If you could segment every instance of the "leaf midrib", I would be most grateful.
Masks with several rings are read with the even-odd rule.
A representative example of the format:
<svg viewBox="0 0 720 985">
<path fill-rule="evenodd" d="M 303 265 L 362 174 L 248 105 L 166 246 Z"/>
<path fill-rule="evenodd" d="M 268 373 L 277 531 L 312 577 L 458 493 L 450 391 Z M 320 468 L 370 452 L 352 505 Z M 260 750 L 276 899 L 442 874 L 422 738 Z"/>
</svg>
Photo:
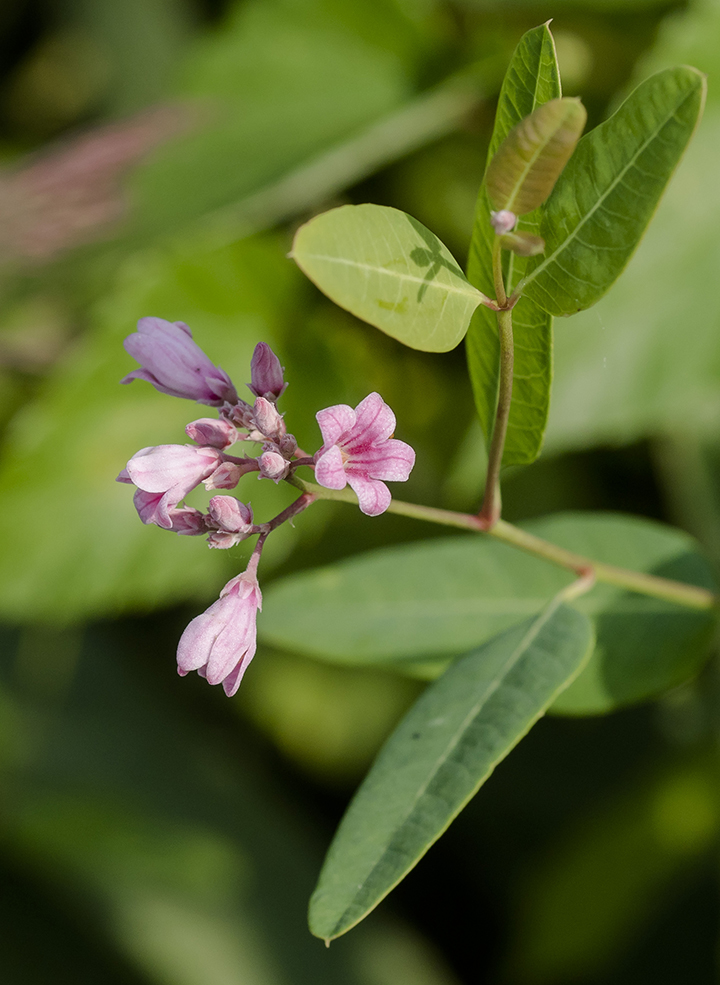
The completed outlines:
<svg viewBox="0 0 720 985">
<path fill-rule="evenodd" d="M 561 604 L 560 599 L 556 598 L 534 622 L 482 696 L 473 706 L 466 716 L 423 784 L 419 789 L 404 818 L 396 827 L 391 840 L 406 826 L 418 803 L 426 792 L 430 784 L 444 766 L 468 729 L 469 725 L 477 716 L 482 708 L 496 692 L 523 655 L 530 647 L 544 626 L 555 613 Z M 389 844 L 386 844 L 365 879 L 358 885 L 355 895 L 336 922 L 334 932 L 341 926 L 345 917 L 352 907 L 358 895 L 369 882 L 387 854 Z M 444 832 L 473 794 L 471 793 L 448 818 L 447 822 L 438 833 L 438 837 Z M 376 902 L 380 902 L 404 877 L 404 870 L 396 881 L 392 883 Z M 480 778 L 480 782 L 492 770 L 499 760 L 493 760 Z M 360 916 L 348 929 L 355 925 L 363 916 Z"/>
<path fill-rule="evenodd" d="M 429 280 L 409 274 L 389 270 L 383 267 L 343 258 L 311 253 L 303 250 L 302 255 L 303 261 L 307 259 L 339 264 L 356 268 L 376 274 L 380 274 L 421 285 L 426 285 L 428 289 L 432 288 L 466 297 L 477 299 L 478 305 L 484 296 L 479 290 L 475 288 L 468 282 L 466 288 L 457 287 L 443 281 Z M 462 273 L 459 268 L 456 276 L 463 277 Z M 299 259 L 293 255 L 293 259 Z"/>
<path fill-rule="evenodd" d="M 652 141 L 656 139 L 661 131 L 689 98 L 694 95 L 695 89 L 685 95 L 675 106 L 672 113 L 668 114 L 663 121 L 652 134 L 641 146 L 591 209 L 580 220 L 568 236 L 562 242 L 551 255 L 544 259 L 542 263 L 531 272 L 518 287 L 524 292 L 527 288 L 543 271 L 552 262 L 566 249 L 568 245 L 602 205 L 607 197 L 613 192 L 615 188 L 624 178 L 626 174 L 644 152 Z M 612 117 L 606 122 L 611 123 Z"/>
</svg>

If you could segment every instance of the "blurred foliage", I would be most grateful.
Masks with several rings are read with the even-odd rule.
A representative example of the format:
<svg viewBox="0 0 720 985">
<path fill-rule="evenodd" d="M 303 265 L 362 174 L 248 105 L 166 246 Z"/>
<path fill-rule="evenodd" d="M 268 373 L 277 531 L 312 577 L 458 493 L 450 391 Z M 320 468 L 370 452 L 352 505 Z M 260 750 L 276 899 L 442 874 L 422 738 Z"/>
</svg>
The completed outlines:
<svg viewBox="0 0 720 985">
<path fill-rule="evenodd" d="M 720 563 L 720 472 L 716 435 L 720 406 L 715 165 L 720 148 L 717 96 L 719 0 L 237 0 L 5 0 L 0 9 L 0 355 L 0 507 L 5 521 L 0 563 L 2 629 L 0 691 L 0 863 L 6 887 L 0 909 L 2 981 L 126 985 L 354 985 L 610 982 L 614 985 L 715 980 L 718 901 L 716 736 L 720 723 L 716 666 L 652 706 L 593 720 L 546 719 L 516 750 L 403 887 L 363 927 L 327 951 L 305 930 L 305 906 L 326 843 L 349 792 L 420 685 L 373 669 L 346 671 L 285 651 L 260 651 L 236 700 L 229 703 L 200 681 L 174 677 L 174 646 L 183 626 L 246 561 L 245 546 L 223 554 L 138 524 L 127 488 L 112 481 L 129 456 L 144 444 L 182 440 L 184 423 L 203 412 L 141 385 L 116 386 L 131 365 L 120 344 L 143 314 L 186 320 L 202 346 L 242 385 L 253 344 L 260 338 L 275 346 L 287 368 L 286 420 L 309 452 L 320 444 L 314 411 L 379 390 L 398 415 L 398 434 L 419 450 L 406 498 L 464 509 L 477 504 L 484 456 L 461 351 L 436 356 L 410 351 L 324 301 L 286 258 L 294 228 L 317 210 L 369 201 L 404 209 L 438 233 L 463 263 L 500 80 L 520 33 L 552 16 L 566 95 L 582 94 L 592 126 L 601 121 L 633 84 L 659 68 L 689 62 L 709 74 L 709 108 L 647 235 L 613 292 L 591 311 L 556 323 L 556 369 L 546 460 L 509 477 L 504 498 L 509 519 L 574 508 L 623 510 L 681 523 Z M 271 539 L 266 570 L 304 570 L 380 544 L 415 541 L 442 533 L 402 518 L 369 519 L 342 505 L 321 504 Z M 268 515 L 289 501 L 286 491 L 262 482 L 249 494 L 257 514 Z M 446 120 L 438 119 L 437 87 L 450 93 Z"/>
</svg>

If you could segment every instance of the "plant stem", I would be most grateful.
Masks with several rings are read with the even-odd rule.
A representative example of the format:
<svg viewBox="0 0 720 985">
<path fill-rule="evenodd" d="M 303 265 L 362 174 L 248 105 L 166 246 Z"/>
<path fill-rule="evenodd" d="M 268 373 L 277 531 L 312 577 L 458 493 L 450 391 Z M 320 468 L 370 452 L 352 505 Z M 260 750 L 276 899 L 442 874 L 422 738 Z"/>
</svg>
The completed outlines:
<svg viewBox="0 0 720 985">
<path fill-rule="evenodd" d="M 480 516 L 413 504 L 392 499 L 387 512 L 484 534 L 571 571 L 581 577 L 592 577 L 597 581 L 699 610 L 707 610 L 720 605 L 720 598 L 707 589 L 600 562 L 565 549 L 499 519 L 489 530 Z M 307 483 L 293 475 L 292 485 L 317 498 L 357 504 L 357 498 L 350 488 L 342 490 L 330 490 L 313 483 Z"/>
<path fill-rule="evenodd" d="M 479 516 L 489 530 L 499 519 L 501 509 L 500 484 L 499 479 L 512 399 L 514 353 L 511 309 L 499 310 L 497 315 L 500 349 L 498 400 L 489 452 L 489 457 L 484 496 Z M 502 250 L 497 236 L 493 248 L 493 266 L 494 284 L 498 303 L 506 306 L 507 300 L 502 271 Z"/>
</svg>

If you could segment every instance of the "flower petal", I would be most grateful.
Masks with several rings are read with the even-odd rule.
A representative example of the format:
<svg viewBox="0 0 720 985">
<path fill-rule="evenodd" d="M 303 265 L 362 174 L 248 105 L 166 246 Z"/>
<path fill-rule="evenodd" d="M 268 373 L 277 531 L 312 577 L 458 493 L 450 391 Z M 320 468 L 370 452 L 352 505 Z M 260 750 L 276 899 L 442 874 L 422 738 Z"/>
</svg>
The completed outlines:
<svg viewBox="0 0 720 985">
<path fill-rule="evenodd" d="M 320 411 L 315 415 L 322 433 L 324 445 L 328 448 L 336 443 L 341 436 L 353 428 L 356 422 L 356 413 L 350 406 L 340 404 Z"/>
<path fill-rule="evenodd" d="M 378 393 L 372 392 L 356 407 L 356 423 L 351 432 L 342 443 L 346 450 L 351 454 L 356 448 L 367 447 L 387 440 L 394 432 L 396 424 L 396 419 L 393 412 Z"/>
<path fill-rule="evenodd" d="M 415 463 L 415 453 L 413 448 L 406 443 L 396 439 L 390 439 L 365 451 L 351 455 L 346 462 L 345 467 L 348 476 L 355 474 L 364 475 L 368 478 L 390 481 L 406 481 Z"/>
<path fill-rule="evenodd" d="M 323 453 L 315 464 L 315 477 L 317 482 L 326 488 L 339 490 L 344 488 L 348 481 L 345 471 L 342 453 L 338 445 L 333 445 L 329 450 Z"/>
<path fill-rule="evenodd" d="M 389 489 L 383 482 L 357 475 L 347 475 L 348 482 L 357 495 L 359 507 L 363 513 L 369 516 L 377 516 L 387 510 L 392 498 Z"/>
</svg>

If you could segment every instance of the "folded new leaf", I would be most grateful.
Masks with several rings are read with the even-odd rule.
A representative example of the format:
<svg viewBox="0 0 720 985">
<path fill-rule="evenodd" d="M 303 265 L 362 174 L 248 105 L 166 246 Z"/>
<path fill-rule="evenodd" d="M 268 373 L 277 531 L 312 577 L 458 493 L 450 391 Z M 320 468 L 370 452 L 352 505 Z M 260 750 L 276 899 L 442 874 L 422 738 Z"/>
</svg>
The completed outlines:
<svg viewBox="0 0 720 985">
<path fill-rule="evenodd" d="M 503 249 L 509 250 L 519 256 L 527 257 L 539 255 L 545 250 L 545 241 L 539 236 L 523 231 L 516 231 L 503 234 L 500 239 L 500 243 Z"/>
<path fill-rule="evenodd" d="M 542 104 L 513 128 L 502 143 L 488 167 L 485 180 L 488 195 L 494 210 L 505 210 L 520 215 L 528 213 L 541 205 L 549 196 L 559 176 L 574 150 L 586 122 L 586 111 L 577 98 L 557 98 Z"/>
</svg>

